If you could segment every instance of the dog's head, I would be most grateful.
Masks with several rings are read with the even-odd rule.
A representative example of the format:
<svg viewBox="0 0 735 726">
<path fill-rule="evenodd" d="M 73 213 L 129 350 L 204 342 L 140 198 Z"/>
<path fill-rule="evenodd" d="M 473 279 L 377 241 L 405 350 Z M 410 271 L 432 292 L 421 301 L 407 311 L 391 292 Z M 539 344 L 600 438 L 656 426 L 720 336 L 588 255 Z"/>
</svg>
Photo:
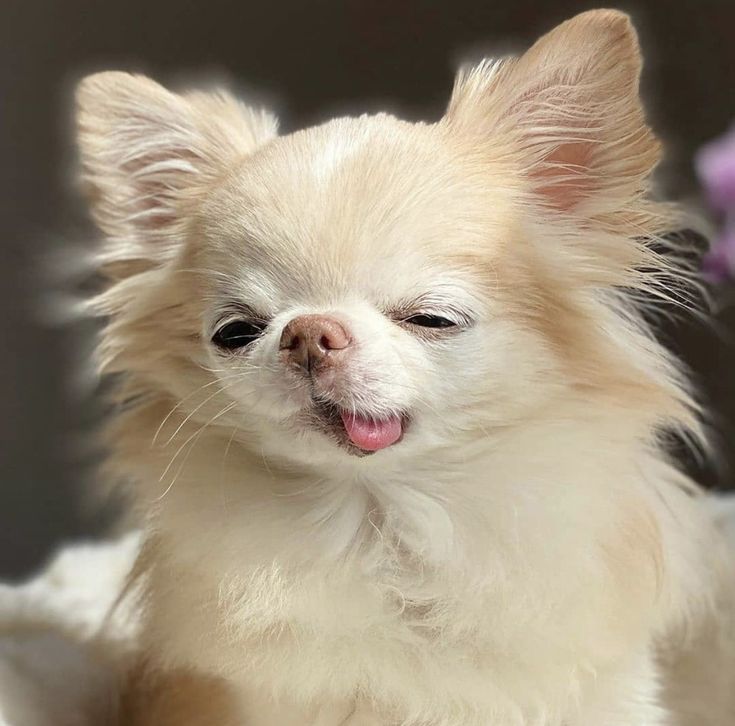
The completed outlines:
<svg viewBox="0 0 735 726">
<path fill-rule="evenodd" d="M 210 427 L 222 425 L 247 444 L 289 460 L 373 462 L 472 445 L 563 399 L 580 396 L 661 417 L 677 415 L 676 391 L 642 335 L 609 303 L 618 290 L 646 285 L 646 273 L 659 265 L 644 241 L 666 228 L 664 209 L 644 199 L 659 147 L 645 124 L 638 94 L 640 60 L 636 36 L 626 16 L 613 11 L 592 11 L 560 25 L 519 58 L 484 63 L 459 75 L 445 116 L 434 124 L 411 124 L 386 115 L 345 118 L 281 137 L 271 116 L 239 104 L 225 93 L 175 95 L 143 77 L 114 72 L 93 75 L 82 82 L 77 99 L 83 170 L 97 222 L 109 239 L 99 258 L 111 285 L 95 303 L 110 319 L 102 349 L 106 368 L 131 374 L 145 392 L 168 396 L 182 414 Z"/>
</svg>

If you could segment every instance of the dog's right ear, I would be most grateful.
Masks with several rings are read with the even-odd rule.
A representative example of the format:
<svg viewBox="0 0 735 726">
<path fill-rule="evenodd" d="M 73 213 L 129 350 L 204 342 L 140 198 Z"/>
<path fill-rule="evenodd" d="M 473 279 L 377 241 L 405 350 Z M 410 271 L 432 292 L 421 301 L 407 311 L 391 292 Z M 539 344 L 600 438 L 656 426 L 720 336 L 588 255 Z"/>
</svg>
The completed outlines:
<svg viewBox="0 0 735 726">
<path fill-rule="evenodd" d="M 138 259 L 166 259 L 182 237 L 182 222 L 210 184 L 230 166 L 276 135 L 278 122 L 270 114 L 244 106 L 226 92 L 174 94 L 146 77 L 120 72 L 104 72 L 87 77 L 78 84 L 76 114 L 83 183 L 90 199 L 94 220 L 111 241 L 107 251 L 114 262 Z"/>
<path fill-rule="evenodd" d="M 642 62 L 637 35 L 628 15 L 615 10 L 588 10 L 552 29 L 519 58 L 485 62 L 459 74 L 445 120 L 452 129 L 474 139 L 476 144 L 494 145 L 499 150 L 514 149 L 532 192 L 550 208 L 590 218 L 601 215 L 625 216 L 647 189 L 647 180 L 659 156 L 659 145 L 646 122 L 638 88 Z"/>
</svg>

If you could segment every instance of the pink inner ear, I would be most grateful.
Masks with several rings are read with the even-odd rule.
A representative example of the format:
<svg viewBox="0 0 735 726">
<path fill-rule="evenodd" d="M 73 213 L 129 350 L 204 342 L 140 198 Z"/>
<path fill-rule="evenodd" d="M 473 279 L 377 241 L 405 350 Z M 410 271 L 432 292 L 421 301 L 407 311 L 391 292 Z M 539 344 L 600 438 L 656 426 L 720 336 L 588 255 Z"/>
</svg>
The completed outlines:
<svg viewBox="0 0 735 726">
<path fill-rule="evenodd" d="M 531 177 L 535 182 L 538 193 L 547 198 L 553 207 L 565 211 L 569 211 L 586 198 L 594 191 L 595 184 L 592 169 L 592 144 L 580 141 L 558 145 L 551 153 L 546 156 L 540 166 L 532 170 Z"/>
</svg>

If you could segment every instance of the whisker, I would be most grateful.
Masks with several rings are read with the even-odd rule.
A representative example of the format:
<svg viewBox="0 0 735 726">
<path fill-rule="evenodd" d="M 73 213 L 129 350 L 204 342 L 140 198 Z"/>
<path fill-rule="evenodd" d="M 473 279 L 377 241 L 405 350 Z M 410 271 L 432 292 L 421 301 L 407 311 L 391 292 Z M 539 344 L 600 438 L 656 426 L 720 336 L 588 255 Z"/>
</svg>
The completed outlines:
<svg viewBox="0 0 735 726">
<path fill-rule="evenodd" d="M 195 432 L 184 441 L 169 462 L 164 471 L 159 478 L 159 482 L 163 481 L 174 462 L 189 443 L 193 441 L 192 445 L 185 456 L 173 479 L 164 492 L 157 498 L 153 501 L 159 502 L 168 494 L 181 473 L 190 453 L 193 450 L 194 446 L 205 429 L 209 427 L 213 422 L 230 411 L 238 403 L 233 401 L 211 418 Z"/>
<path fill-rule="evenodd" d="M 242 374 L 238 373 L 230 376 L 213 380 L 197 388 L 186 396 L 178 401 L 174 407 L 170 410 L 161 422 L 156 431 L 151 442 L 151 446 L 154 446 L 159 435 L 162 429 L 171 416 L 189 399 L 201 391 L 207 388 L 230 378 L 238 377 Z"/>
<path fill-rule="evenodd" d="M 220 468 L 220 485 L 221 503 L 224 509 L 227 507 L 226 494 L 224 482 L 226 462 L 229 454 L 229 452 L 235 436 L 239 431 L 239 426 L 234 426 L 225 448 Z"/>
<path fill-rule="evenodd" d="M 234 386 L 237 381 L 233 381 L 229 386 L 223 386 L 207 397 L 197 406 L 181 421 L 176 429 L 167 440 L 163 446 L 167 446 L 171 443 L 181 430 L 192 417 L 205 405 L 211 400 L 217 396 L 225 392 Z"/>
</svg>

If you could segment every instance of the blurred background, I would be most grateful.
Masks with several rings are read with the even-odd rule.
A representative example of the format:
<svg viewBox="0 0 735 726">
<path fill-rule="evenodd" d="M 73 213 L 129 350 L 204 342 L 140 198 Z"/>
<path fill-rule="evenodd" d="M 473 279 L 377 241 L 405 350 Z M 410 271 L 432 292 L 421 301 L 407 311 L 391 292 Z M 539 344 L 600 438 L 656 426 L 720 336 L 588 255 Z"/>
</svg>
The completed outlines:
<svg viewBox="0 0 735 726">
<path fill-rule="evenodd" d="M 95 453 L 86 442 L 99 423 L 99 395 L 73 384 L 90 350 L 93 328 L 88 324 L 52 326 L 38 313 L 40 298 L 49 285 L 40 260 L 94 235 L 74 188 L 70 98 L 75 81 L 86 73 L 103 69 L 141 70 L 168 84 L 216 76 L 279 112 L 284 132 L 340 114 L 387 109 L 409 119 L 437 119 L 448 97 L 455 68 L 462 60 L 522 48 L 561 20 L 602 3 L 567 0 L 255 0 L 196 2 L 192 0 L 0 0 L 0 450 L 0 578 L 21 578 L 37 567 L 61 541 L 102 535 L 113 517 L 110 511 L 81 506 L 81 490 L 94 475 Z M 646 53 L 644 91 L 653 125 L 669 146 L 661 181 L 667 194 L 696 203 L 698 193 L 692 166 L 692 155 L 702 143 L 723 133 L 735 118 L 735 0 L 633 0 L 615 5 L 634 15 Z M 711 406 L 720 462 L 687 462 L 696 478 L 708 487 L 727 489 L 735 485 L 735 346 L 735 297 L 726 289 L 718 293 L 714 326 L 687 319 L 669 323 L 661 335 L 693 368 L 703 400 Z"/>
</svg>

